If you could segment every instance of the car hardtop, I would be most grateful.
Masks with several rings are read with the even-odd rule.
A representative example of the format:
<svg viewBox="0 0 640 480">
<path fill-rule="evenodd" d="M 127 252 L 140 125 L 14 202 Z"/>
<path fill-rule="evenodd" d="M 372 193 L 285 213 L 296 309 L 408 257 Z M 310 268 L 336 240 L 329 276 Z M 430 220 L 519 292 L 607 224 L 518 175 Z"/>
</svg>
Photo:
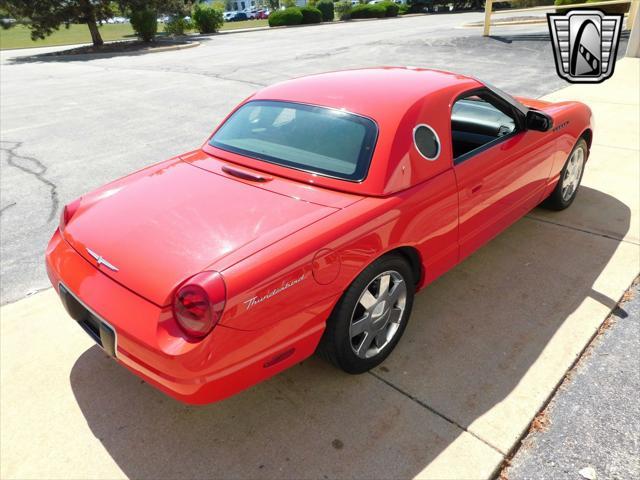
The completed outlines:
<svg viewBox="0 0 640 480">
<path fill-rule="evenodd" d="M 362 179 L 348 180 L 267 162 L 260 159 L 215 147 L 207 141 L 203 146 L 204 151 L 222 160 L 320 187 L 366 196 L 385 196 L 407 189 L 439 174 L 452 167 L 453 157 L 451 142 L 451 106 L 457 98 L 469 92 L 487 89 L 524 112 L 526 108 L 510 96 L 471 77 L 439 70 L 408 67 L 378 67 L 331 72 L 306 76 L 278 83 L 260 90 L 240 104 L 229 116 L 249 102 L 283 102 L 337 109 L 371 119 L 378 128 L 374 151 Z M 420 125 L 426 125 L 436 135 L 438 143 L 438 156 L 428 160 L 415 148 L 414 131 Z"/>
<path fill-rule="evenodd" d="M 480 81 L 467 76 L 438 70 L 410 67 L 387 66 L 381 67 L 344 70 L 305 76 L 274 84 L 256 92 L 249 100 L 272 99 L 322 106 L 343 110 L 370 118 L 380 125 L 384 124 L 391 114 L 397 113 L 402 114 L 418 101 L 442 91 L 455 90 L 464 91 L 484 86 Z"/>
</svg>

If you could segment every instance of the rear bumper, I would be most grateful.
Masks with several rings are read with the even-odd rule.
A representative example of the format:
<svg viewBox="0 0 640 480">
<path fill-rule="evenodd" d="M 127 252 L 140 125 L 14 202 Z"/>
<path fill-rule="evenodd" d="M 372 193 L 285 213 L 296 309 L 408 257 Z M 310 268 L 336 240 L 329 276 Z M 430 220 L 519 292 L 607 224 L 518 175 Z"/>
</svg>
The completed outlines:
<svg viewBox="0 0 640 480">
<path fill-rule="evenodd" d="M 195 342 L 185 337 L 173 319 L 169 308 L 162 308 L 139 296 L 110 278 L 76 252 L 56 231 L 49 244 L 46 253 L 46 266 L 50 281 L 59 294 L 61 284 L 98 317 L 114 330 L 116 338 L 114 344 L 115 360 L 163 392 L 183 402 L 193 404 L 205 404 L 223 399 L 267 378 L 305 359 L 314 352 L 324 329 L 325 321 L 337 299 L 331 298 L 304 310 L 293 318 L 284 319 L 265 330 L 243 331 L 219 325 L 202 341 Z"/>
</svg>

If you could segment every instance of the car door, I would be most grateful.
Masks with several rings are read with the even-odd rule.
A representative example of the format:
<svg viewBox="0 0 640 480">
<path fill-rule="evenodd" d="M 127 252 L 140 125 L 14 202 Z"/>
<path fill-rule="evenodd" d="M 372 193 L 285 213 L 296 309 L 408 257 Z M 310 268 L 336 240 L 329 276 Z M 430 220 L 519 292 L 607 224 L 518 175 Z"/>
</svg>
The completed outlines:
<svg viewBox="0 0 640 480">
<path fill-rule="evenodd" d="M 458 187 L 459 205 L 459 233 L 460 259 L 469 255 L 540 202 L 553 157 L 553 148 L 543 138 L 544 133 L 525 130 L 524 116 L 505 100 L 487 89 L 479 89 L 465 93 L 454 102 L 451 112 L 451 134 L 454 159 L 454 170 Z"/>
</svg>

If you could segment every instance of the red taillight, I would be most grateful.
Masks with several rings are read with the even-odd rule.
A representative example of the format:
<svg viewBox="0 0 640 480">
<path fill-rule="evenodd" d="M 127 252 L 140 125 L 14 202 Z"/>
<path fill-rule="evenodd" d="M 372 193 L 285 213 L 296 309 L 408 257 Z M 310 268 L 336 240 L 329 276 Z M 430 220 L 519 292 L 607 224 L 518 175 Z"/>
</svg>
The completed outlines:
<svg viewBox="0 0 640 480">
<path fill-rule="evenodd" d="M 174 299 L 173 308 L 174 316 L 180 326 L 189 336 L 201 338 L 207 335 L 218 322 L 223 312 L 226 301 L 226 288 L 222 276 L 217 272 L 203 272 L 193 277 L 179 288 Z"/>
<path fill-rule="evenodd" d="M 65 227 L 76 212 L 80 206 L 81 198 L 79 198 L 64 206 L 61 212 L 59 226 L 60 231 L 63 232 Z"/>
</svg>

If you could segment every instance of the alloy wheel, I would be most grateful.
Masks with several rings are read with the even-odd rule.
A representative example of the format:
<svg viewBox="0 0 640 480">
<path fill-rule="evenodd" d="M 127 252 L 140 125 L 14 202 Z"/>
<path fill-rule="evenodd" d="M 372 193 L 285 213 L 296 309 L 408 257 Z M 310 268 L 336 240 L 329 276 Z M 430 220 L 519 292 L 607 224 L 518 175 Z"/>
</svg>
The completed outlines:
<svg viewBox="0 0 640 480">
<path fill-rule="evenodd" d="M 584 164 L 584 148 L 576 148 L 570 157 L 562 180 L 562 197 L 565 202 L 569 201 L 577 189 L 580 181 Z"/>
<path fill-rule="evenodd" d="M 392 270 L 381 273 L 370 282 L 361 294 L 352 315 L 349 334 L 352 349 L 357 356 L 364 359 L 376 356 L 392 341 L 399 329 L 403 316 L 406 304 L 407 292 L 407 286 L 401 274 Z"/>
</svg>

